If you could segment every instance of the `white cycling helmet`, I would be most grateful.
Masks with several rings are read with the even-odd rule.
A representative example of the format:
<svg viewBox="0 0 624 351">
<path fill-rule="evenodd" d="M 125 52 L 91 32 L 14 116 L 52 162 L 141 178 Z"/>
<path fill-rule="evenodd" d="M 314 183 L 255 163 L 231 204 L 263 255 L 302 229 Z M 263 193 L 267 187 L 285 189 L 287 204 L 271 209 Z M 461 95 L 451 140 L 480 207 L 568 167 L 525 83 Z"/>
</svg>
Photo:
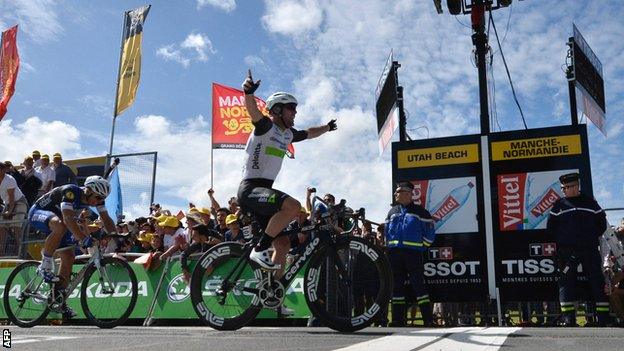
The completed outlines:
<svg viewBox="0 0 624 351">
<path fill-rule="evenodd" d="M 287 104 L 291 103 L 298 104 L 298 102 L 296 98 L 291 94 L 284 92 L 276 92 L 267 98 L 266 103 L 266 107 L 268 111 L 272 111 L 271 110 L 275 105 L 280 104 Z"/>
<path fill-rule="evenodd" d="M 109 195 L 110 191 L 110 185 L 108 181 L 104 178 L 100 176 L 88 176 L 85 181 L 84 186 L 89 189 L 97 195 L 103 198 L 105 198 Z"/>
</svg>

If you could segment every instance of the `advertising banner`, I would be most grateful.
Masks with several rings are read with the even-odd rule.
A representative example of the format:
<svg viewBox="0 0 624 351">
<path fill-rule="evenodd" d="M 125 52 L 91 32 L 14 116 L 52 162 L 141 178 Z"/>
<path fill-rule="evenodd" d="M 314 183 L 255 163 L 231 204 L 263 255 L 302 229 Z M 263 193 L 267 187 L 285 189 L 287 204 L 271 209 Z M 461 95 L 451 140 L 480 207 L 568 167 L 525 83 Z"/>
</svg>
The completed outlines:
<svg viewBox="0 0 624 351">
<path fill-rule="evenodd" d="M 251 118 L 245 106 L 245 97 L 243 91 L 215 83 L 212 84 L 212 140 L 213 148 L 217 149 L 221 148 L 228 149 L 244 149 L 248 138 L 253 129 Z M 265 102 L 261 99 L 256 97 L 256 102 L 261 111 L 266 114 Z"/>
<path fill-rule="evenodd" d="M 585 125 L 579 125 L 496 133 L 490 135 L 492 161 L 490 166 L 491 178 L 496 281 L 503 301 L 558 301 L 556 254 L 557 247 L 553 235 L 545 229 L 552 204 L 563 196 L 558 179 L 561 175 L 573 172 L 579 172 L 581 176 L 581 191 L 591 196 L 592 192 L 586 129 Z M 578 281 L 582 284 L 587 279 L 580 274 Z"/>
<path fill-rule="evenodd" d="M 189 287 L 182 279 L 181 264 L 177 261 L 171 262 L 158 295 L 152 317 L 156 319 L 193 319 L 198 318 L 191 304 Z M 131 263 L 130 265 L 133 269 L 137 278 L 138 286 L 138 297 L 136 305 L 130 317 L 142 319 L 146 318 L 149 308 L 154 297 L 155 291 L 164 269 L 164 264 L 155 270 L 148 271 L 144 269 L 143 265 Z M 303 290 L 303 269 L 297 276 L 286 291 L 285 305 L 294 310 L 295 314 L 288 318 L 307 318 L 311 315 L 305 300 Z M 80 302 L 80 286 L 68 296 L 68 305 L 78 314 L 75 319 L 85 319 Z M 0 268 L 0 296 L 4 295 L 5 283 L 13 267 L 9 268 Z M 101 298 L 95 283 L 87 289 L 88 298 Z M 257 318 L 277 318 L 277 313 L 271 310 L 263 309 Z M 21 290 L 21 285 L 16 285 L 11 292 L 12 296 L 17 297 Z M 0 303 L 0 319 L 7 319 L 3 303 Z M 50 313 L 47 319 L 61 319 L 60 314 Z M 76 263 L 73 268 L 73 272 L 78 272 L 83 266 Z M 128 299 L 127 294 L 120 294 L 119 299 Z M 193 269 L 195 262 L 190 262 L 191 271 Z"/>
<path fill-rule="evenodd" d="M 467 136 L 423 140 L 399 143 L 393 143 L 393 182 L 410 181 L 414 184 L 413 200 L 430 212 L 435 221 L 436 237 L 435 242 L 425 253 L 424 275 L 428 291 L 434 301 L 485 301 L 487 294 L 487 278 L 485 232 L 483 228 L 483 199 L 479 141 L 480 135 Z"/>
</svg>

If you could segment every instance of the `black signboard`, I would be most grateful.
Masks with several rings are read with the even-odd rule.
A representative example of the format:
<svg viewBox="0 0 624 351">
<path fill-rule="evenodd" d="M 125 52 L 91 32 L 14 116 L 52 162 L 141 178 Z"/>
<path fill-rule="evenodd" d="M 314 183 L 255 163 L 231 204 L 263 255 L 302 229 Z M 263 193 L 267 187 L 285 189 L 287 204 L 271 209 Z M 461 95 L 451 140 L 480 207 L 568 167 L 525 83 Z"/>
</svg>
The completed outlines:
<svg viewBox="0 0 624 351">
<path fill-rule="evenodd" d="M 602 64 L 587 43 L 576 26 L 573 26 L 574 35 L 572 39 L 573 47 L 574 76 L 577 85 L 580 85 L 602 110 L 603 114 L 605 111 L 605 99 L 604 84 L 602 68 Z"/>
<path fill-rule="evenodd" d="M 592 195 L 592 188 L 586 125 L 577 125 L 496 133 L 490 134 L 490 164 L 496 281 L 503 301 L 549 301 L 558 300 L 557 279 L 557 270 L 555 257 L 556 247 L 554 236 L 545 229 L 550 209 L 555 201 L 563 196 L 560 190 L 558 179 L 560 175 L 576 171 L 581 173 L 581 189 L 584 194 Z M 578 281 L 582 283 L 586 278 L 581 275 Z"/>
<path fill-rule="evenodd" d="M 434 243 L 425 253 L 424 273 L 428 291 L 433 301 L 485 301 L 488 293 L 487 269 L 482 186 L 483 186 L 480 143 L 480 135 L 463 136 L 392 143 L 393 182 L 410 181 L 415 185 L 413 196 L 414 201 L 429 210 L 436 222 L 436 238 Z"/>
</svg>

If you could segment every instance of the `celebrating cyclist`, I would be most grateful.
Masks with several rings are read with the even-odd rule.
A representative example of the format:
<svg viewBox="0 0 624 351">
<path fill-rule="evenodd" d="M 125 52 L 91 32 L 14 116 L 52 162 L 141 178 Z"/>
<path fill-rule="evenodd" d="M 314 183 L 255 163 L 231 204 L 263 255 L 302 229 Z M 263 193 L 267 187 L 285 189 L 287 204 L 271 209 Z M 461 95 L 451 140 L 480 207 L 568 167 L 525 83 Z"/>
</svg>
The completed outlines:
<svg viewBox="0 0 624 351">
<path fill-rule="evenodd" d="M 55 283 L 55 290 L 61 292 L 68 284 L 74 260 L 74 246 L 78 243 L 83 247 L 91 246 L 92 240 L 85 228 L 81 227 L 75 219 L 81 210 L 92 206 L 96 207 L 107 232 L 111 233 L 115 231 L 115 226 L 104 205 L 104 201 L 110 192 L 110 186 L 107 180 L 99 176 L 91 176 L 86 179 L 83 188 L 73 184 L 64 185 L 53 189 L 38 199 L 29 210 L 29 217 L 30 225 L 46 235 L 46 238 L 42 252 L 42 261 L 37 270 L 38 274 L 48 283 Z M 61 261 L 58 276 L 54 272 L 54 265 L 53 254 L 58 248 Z M 76 315 L 65 303 L 62 308 L 63 317 L 70 318 Z"/>
<path fill-rule="evenodd" d="M 277 270 L 282 266 L 273 262 L 276 258 L 271 259 L 268 252 L 273 240 L 297 215 L 301 208 L 300 202 L 280 191 L 273 188 L 273 184 L 280 170 L 289 143 L 315 138 L 327 132 L 338 129 L 334 118 L 325 125 L 302 130 L 293 129 L 296 114 L 298 101 L 293 95 L 285 92 L 277 92 L 271 95 L 266 101 L 266 108 L 269 113 L 268 118 L 259 109 L 253 94 L 260 84 L 260 80 L 254 82 L 249 70 L 248 75 L 242 85 L 245 95 L 245 104 L 255 128 L 246 145 L 247 158 L 243 171 L 243 177 L 238 190 L 238 199 L 241 206 L 259 215 L 270 218 L 267 226 L 257 245 L 250 254 L 250 259 L 266 269 Z"/>
</svg>

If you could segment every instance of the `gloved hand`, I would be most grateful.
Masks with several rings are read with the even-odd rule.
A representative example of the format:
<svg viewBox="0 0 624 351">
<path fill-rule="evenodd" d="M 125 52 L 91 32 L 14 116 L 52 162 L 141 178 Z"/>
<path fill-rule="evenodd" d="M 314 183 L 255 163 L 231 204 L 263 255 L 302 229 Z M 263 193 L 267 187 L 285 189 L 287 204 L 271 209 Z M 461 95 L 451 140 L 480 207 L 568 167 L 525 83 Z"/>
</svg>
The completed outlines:
<svg viewBox="0 0 624 351">
<path fill-rule="evenodd" d="M 93 239 L 91 236 L 87 236 L 80 241 L 80 245 L 81 247 L 86 249 L 92 246 L 93 246 Z"/>
<path fill-rule="evenodd" d="M 329 131 L 333 131 L 337 129 L 336 119 L 333 119 L 331 120 L 326 124 L 329 126 Z"/>
<path fill-rule="evenodd" d="M 252 94 L 256 91 L 260 84 L 260 79 L 256 82 L 254 82 L 251 74 L 251 70 L 248 70 L 248 75 L 245 80 L 242 84 L 242 87 L 245 94 L 248 95 Z"/>
</svg>

